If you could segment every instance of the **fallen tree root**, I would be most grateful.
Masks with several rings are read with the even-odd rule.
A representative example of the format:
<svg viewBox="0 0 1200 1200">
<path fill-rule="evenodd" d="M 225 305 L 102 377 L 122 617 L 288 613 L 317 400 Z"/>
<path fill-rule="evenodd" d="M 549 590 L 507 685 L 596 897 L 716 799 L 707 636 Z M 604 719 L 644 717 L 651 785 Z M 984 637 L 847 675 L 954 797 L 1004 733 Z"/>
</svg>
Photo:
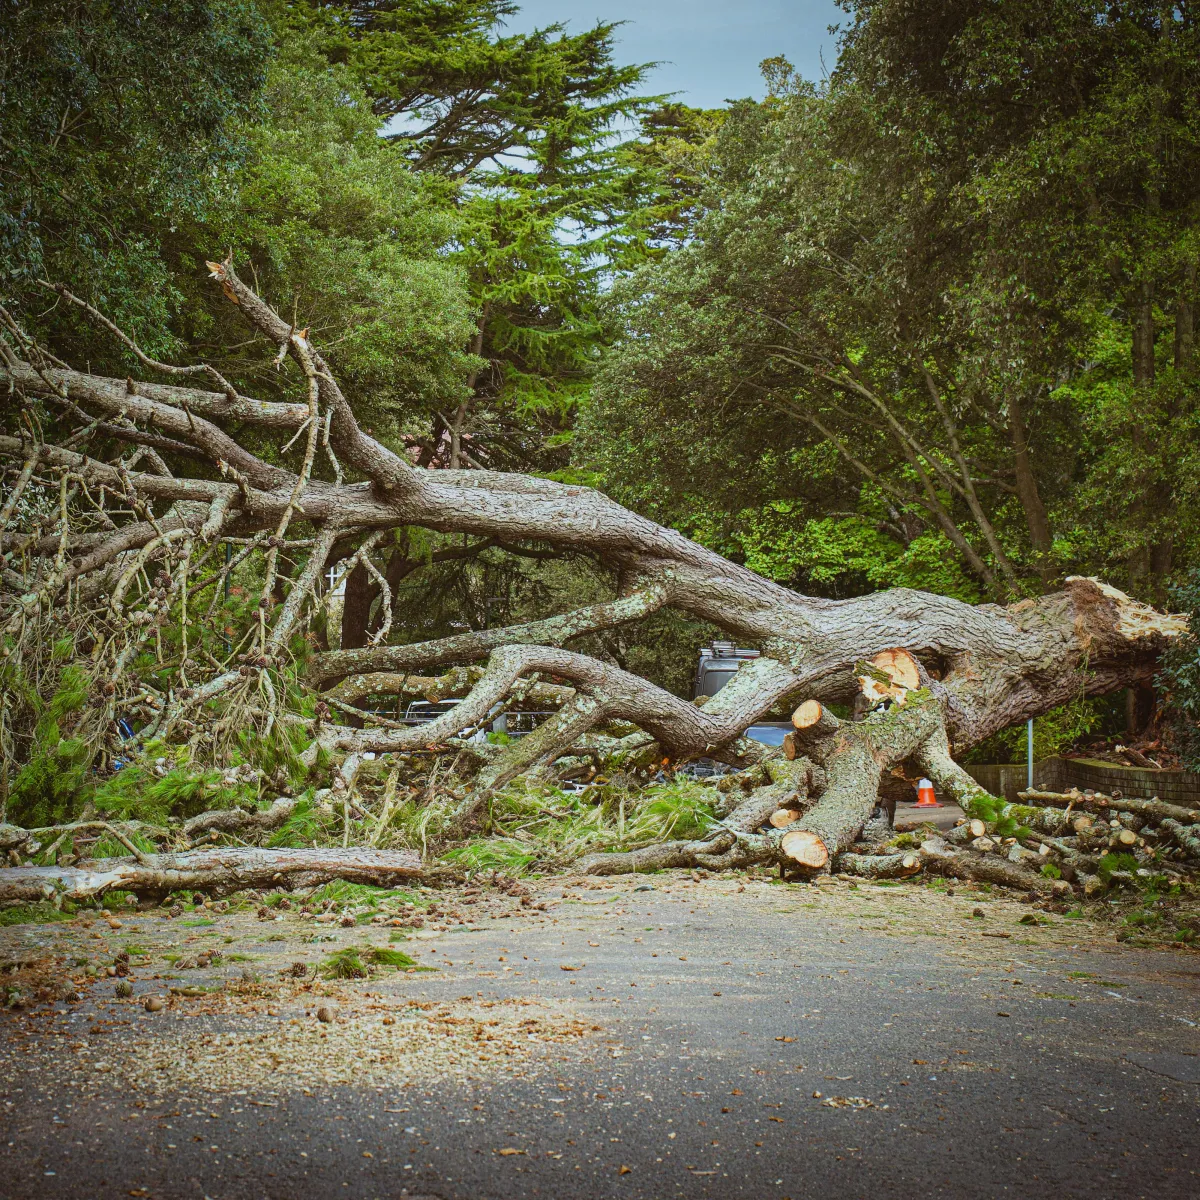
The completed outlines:
<svg viewBox="0 0 1200 1200">
<path fill-rule="evenodd" d="M 423 874 L 419 856 L 414 852 L 353 849 L 223 849 L 213 848 L 174 854 L 147 855 L 144 862 L 133 859 L 101 859 L 85 867 L 25 867 L 0 869 L 0 901 L 87 900 L 113 890 L 134 892 L 140 897 L 160 898 L 175 890 L 196 889 L 218 897 L 248 888 L 285 888 L 311 887 L 336 879 L 377 886 L 395 886 L 399 881 Z"/>
</svg>

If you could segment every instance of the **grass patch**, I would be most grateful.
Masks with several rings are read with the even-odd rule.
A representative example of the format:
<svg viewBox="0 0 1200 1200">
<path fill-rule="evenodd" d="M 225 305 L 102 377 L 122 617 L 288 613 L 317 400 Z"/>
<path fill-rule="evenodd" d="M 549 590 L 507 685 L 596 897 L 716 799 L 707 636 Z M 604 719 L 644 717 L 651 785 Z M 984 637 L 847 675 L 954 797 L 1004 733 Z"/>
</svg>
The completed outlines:
<svg viewBox="0 0 1200 1200">
<path fill-rule="evenodd" d="M 256 956 L 243 953 L 233 953 L 226 956 L 228 962 L 249 962 L 256 961 Z"/>
<path fill-rule="evenodd" d="M 382 946 L 349 946 L 334 952 L 319 966 L 319 973 L 327 980 L 361 979 L 369 977 L 372 968 L 406 969 L 417 967 L 416 961 L 402 951 Z"/>
<path fill-rule="evenodd" d="M 406 968 L 416 966 L 416 961 L 402 951 L 388 948 L 371 946 L 367 954 L 368 960 L 373 965 L 396 968 Z"/>
<path fill-rule="evenodd" d="M 138 944 L 127 941 L 124 945 L 124 950 L 131 956 L 145 956 L 151 953 L 148 949 Z"/>
<path fill-rule="evenodd" d="M 378 909 L 384 902 L 402 902 L 421 903 L 419 894 L 400 889 L 389 889 L 351 883 L 341 880 L 335 880 L 316 888 L 304 902 L 310 905 L 316 905 L 331 901 L 339 907 L 366 906 Z"/>
<path fill-rule="evenodd" d="M 187 927 L 196 927 L 211 926 L 217 924 L 214 920 L 207 918 L 193 919 L 182 920 L 180 924 Z"/>
<path fill-rule="evenodd" d="M 328 956 L 318 969 L 323 978 L 330 980 L 365 978 L 369 973 L 367 965 L 362 961 L 360 948 L 351 946 L 339 950 Z"/>
<path fill-rule="evenodd" d="M 38 902 L 6 909 L 0 912 L 0 927 L 21 924 L 34 924 L 49 923 L 72 919 L 72 912 L 56 909 L 49 903 Z"/>
</svg>

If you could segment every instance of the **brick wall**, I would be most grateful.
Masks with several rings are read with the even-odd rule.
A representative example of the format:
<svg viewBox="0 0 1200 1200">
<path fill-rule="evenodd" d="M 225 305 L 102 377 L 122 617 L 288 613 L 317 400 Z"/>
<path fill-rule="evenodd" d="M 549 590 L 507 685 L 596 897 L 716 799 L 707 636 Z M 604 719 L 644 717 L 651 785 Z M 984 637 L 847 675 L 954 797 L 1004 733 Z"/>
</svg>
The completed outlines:
<svg viewBox="0 0 1200 1200">
<path fill-rule="evenodd" d="M 1034 787 L 1041 790 L 1066 791 L 1072 786 L 1110 794 L 1114 788 L 1131 797 L 1159 799 L 1189 807 L 1200 805 L 1200 775 L 1178 770 L 1159 770 L 1117 766 L 1103 761 L 1083 759 L 1066 759 L 1055 756 L 1034 764 Z M 982 764 L 966 766 L 967 772 L 992 794 L 1002 795 L 1011 802 L 1018 801 L 1018 793 L 1027 786 L 1027 767 L 1023 764 Z"/>
</svg>

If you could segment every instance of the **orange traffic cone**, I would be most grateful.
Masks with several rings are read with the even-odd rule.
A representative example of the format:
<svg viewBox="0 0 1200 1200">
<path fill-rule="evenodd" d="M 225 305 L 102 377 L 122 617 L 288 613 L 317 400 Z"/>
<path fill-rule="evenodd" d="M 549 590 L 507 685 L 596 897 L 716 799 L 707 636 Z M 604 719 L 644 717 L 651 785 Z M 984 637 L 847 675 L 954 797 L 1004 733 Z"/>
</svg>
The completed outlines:
<svg viewBox="0 0 1200 1200">
<path fill-rule="evenodd" d="M 916 807 L 941 807 L 935 796 L 934 786 L 931 781 L 923 777 L 918 783 Z"/>
</svg>

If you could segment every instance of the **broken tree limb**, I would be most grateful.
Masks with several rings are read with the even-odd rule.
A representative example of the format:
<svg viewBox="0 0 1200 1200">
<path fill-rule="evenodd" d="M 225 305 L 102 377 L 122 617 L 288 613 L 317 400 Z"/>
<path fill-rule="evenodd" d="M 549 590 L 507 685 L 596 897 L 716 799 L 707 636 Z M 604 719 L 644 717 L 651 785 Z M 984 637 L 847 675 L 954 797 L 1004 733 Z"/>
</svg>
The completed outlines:
<svg viewBox="0 0 1200 1200">
<path fill-rule="evenodd" d="M 840 854 L 835 864 L 836 870 L 846 873 L 868 878 L 882 879 L 905 878 L 920 873 L 922 869 L 922 860 L 918 855 L 910 852 L 878 855 L 869 855 L 848 852 Z"/>
<path fill-rule="evenodd" d="M 421 860 L 415 852 L 350 849 L 244 849 L 212 848 L 173 854 L 146 855 L 144 862 L 133 859 L 101 859 L 79 867 L 21 867 L 0 869 L 0 900 L 35 901 L 57 897 L 74 901 L 87 900 L 113 890 L 134 892 L 140 897 L 162 897 L 176 890 L 197 889 L 212 895 L 224 895 L 250 888 L 281 888 L 310 887 L 335 879 L 386 887 L 422 874 Z"/>
<path fill-rule="evenodd" d="M 283 826 L 292 814 L 296 806 L 295 799 L 280 796 L 266 810 L 250 812 L 239 808 L 232 808 L 209 811 L 187 820 L 182 827 L 185 835 L 191 839 L 209 832 L 231 833 L 262 832 L 275 830 Z"/>
<path fill-rule="evenodd" d="M 1061 880 L 1052 880 L 1038 873 L 993 854 L 956 850 L 940 838 L 932 838 L 921 844 L 920 856 L 923 867 L 932 874 L 990 883 L 1017 889 L 1055 895 L 1069 893 L 1070 885 Z"/>
<path fill-rule="evenodd" d="M 1174 819 L 1168 818 L 1161 821 L 1159 827 L 1170 835 L 1175 842 L 1192 857 L 1200 859 L 1200 829 L 1196 826 L 1186 826 Z"/>
<path fill-rule="evenodd" d="M 1114 797 L 1100 793 L 1082 793 L 1075 790 L 1065 793 L 1050 792 L 1033 789 L 1018 793 L 1020 798 L 1055 807 L 1070 807 L 1104 813 L 1110 815 L 1120 812 L 1126 812 L 1158 822 L 1168 818 L 1184 824 L 1200 823 L 1200 809 L 1190 809 L 1155 799 L 1146 800 L 1129 797 Z"/>
</svg>

